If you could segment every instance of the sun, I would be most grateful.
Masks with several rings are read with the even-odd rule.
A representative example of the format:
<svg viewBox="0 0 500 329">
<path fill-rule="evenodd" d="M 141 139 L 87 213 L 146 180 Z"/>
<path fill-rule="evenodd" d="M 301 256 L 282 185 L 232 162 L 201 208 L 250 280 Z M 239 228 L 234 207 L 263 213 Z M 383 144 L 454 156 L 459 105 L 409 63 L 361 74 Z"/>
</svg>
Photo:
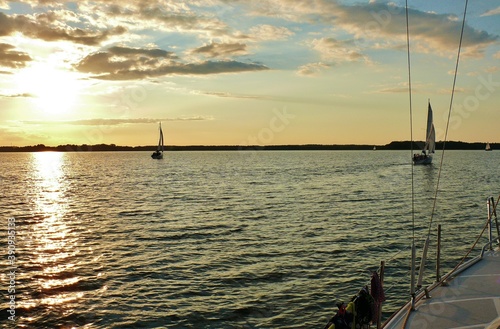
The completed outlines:
<svg viewBox="0 0 500 329">
<path fill-rule="evenodd" d="M 76 73 L 49 63 L 38 63 L 24 69 L 17 77 L 19 87 L 32 97 L 32 104 L 35 109 L 47 115 L 52 116 L 62 115 L 70 112 L 74 109 L 81 86 Z"/>
</svg>

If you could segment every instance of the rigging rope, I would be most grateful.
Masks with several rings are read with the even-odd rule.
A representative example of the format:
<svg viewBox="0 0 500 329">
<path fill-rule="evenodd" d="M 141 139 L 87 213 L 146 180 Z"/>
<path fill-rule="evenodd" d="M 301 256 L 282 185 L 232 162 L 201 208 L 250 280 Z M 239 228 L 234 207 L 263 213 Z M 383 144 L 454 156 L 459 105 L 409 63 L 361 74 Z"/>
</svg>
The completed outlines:
<svg viewBox="0 0 500 329">
<path fill-rule="evenodd" d="M 445 150 L 445 146 L 447 138 L 454 97 L 457 75 L 459 63 L 464 31 L 467 9 L 468 4 L 468 0 L 466 0 L 465 5 L 462 22 L 461 31 L 456 62 L 450 101 L 447 121 L 443 143 L 443 147 L 438 174 L 433 205 L 431 213 L 431 217 L 429 223 L 428 232 L 427 236 L 430 236 L 431 226 L 432 224 L 437 202 L 437 195 L 438 193 L 441 174 L 444 158 Z"/>
<path fill-rule="evenodd" d="M 408 85 L 409 99 L 410 121 L 410 142 L 411 140 L 410 148 L 411 156 L 413 156 L 413 131 L 412 126 L 413 128 L 412 117 L 413 117 L 412 112 L 412 96 L 411 73 L 410 48 L 409 29 L 408 1 L 408 0 L 406 0 L 405 13 L 406 11 L 406 27 L 407 49 L 407 54 L 408 76 Z M 415 220 L 414 184 L 414 165 L 412 160 L 411 171 L 411 203 L 412 225 L 412 242 L 415 238 Z"/>
<path fill-rule="evenodd" d="M 428 228 L 427 239 L 429 239 L 433 220 L 437 203 L 437 198 L 440 180 L 444 158 L 445 148 L 449 127 L 449 124 L 452 110 L 457 76 L 464 31 L 468 0 L 465 0 L 465 6 L 463 16 L 459 43 L 454 75 L 452 88 L 445 134 L 443 142 L 443 146 L 437 180 L 431 215 Z M 410 52 L 409 35 L 408 0 L 406 0 L 406 19 L 407 41 L 408 65 L 410 108 L 410 124 L 412 127 L 412 113 L 411 90 L 411 80 Z M 412 162 L 412 229 L 413 233 L 412 238 L 413 242 L 415 238 L 414 213 L 414 195 L 413 172 L 413 160 Z M 409 310 L 404 320 L 402 328 L 406 328 L 407 322 L 411 311 Z M 412 156 L 413 154 L 413 136 L 412 129 L 410 129 L 411 133 L 411 144 Z M 463 262 L 470 252 L 469 251 L 456 268 Z M 414 304 L 416 302 L 414 296 L 412 296 Z M 412 286 L 413 284 L 413 277 L 412 279 Z M 444 282 L 444 279 L 440 280 Z"/>
</svg>

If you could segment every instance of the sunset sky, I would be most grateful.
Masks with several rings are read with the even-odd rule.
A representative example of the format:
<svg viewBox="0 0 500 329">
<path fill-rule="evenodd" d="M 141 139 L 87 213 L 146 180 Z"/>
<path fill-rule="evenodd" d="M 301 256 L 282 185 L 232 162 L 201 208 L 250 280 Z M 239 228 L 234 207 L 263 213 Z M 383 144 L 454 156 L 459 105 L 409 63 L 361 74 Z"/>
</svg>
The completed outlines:
<svg viewBox="0 0 500 329">
<path fill-rule="evenodd" d="M 155 145 L 161 121 L 167 145 L 384 144 L 396 140 L 410 140 L 410 120 L 404 1 L 268 0 L 182 0 L 12 1 L 0 0 L 0 146 L 79 144 Z M 474 142 L 500 142 L 500 3 L 496 0 L 469 1 L 453 109 L 447 140 Z M 424 140 L 428 98 L 433 106 L 437 140 L 444 139 L 464 7 L 464 0 L 409 1 L 409 9 L 414 140 Z"/>
</svg>

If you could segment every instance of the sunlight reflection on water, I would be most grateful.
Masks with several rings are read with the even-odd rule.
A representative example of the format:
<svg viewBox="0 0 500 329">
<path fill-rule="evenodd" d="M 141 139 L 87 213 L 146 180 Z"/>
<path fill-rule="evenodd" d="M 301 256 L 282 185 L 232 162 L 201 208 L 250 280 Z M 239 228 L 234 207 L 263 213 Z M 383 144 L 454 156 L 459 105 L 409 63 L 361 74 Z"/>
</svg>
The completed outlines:
<svg viewBox="0 0 500 329">
<path fill-rule="evenodd" d="M 72 233 L 68 224 L 67 207 L 68 203 L 64 196 L 67 186 L 66 176 L 64 170 L 66 154 L 57 152 L 41 152 L 32 154 L 33 159 L 32 178 L 33 184 L 31 192 L 36 220 L 29 232 L 29 239 L 25 240 L 31 268 L 41 268 L 31 284 L 35 284 L 40 294 L 38 299 L 21 301 L 18 306 L 28 308 L 43 305 L 58 306 L 83 297 L 83 292 L 66 292 L 64 287 L 72 287 L 81 280 L 75 273 L 76 268 L 72 260 L 78 253 L 78 237 Z"/>
</svg>

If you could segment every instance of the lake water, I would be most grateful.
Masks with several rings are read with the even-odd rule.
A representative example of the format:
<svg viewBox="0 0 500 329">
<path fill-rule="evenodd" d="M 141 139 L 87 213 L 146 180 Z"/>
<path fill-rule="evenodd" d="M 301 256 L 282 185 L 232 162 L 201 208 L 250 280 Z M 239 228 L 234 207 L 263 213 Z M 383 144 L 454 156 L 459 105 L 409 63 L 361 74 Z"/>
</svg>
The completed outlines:
<svg viewBox="0 0 500 329">
<path fill-rule="evenodd" d="M 413 175 L 414 202 L 412 207 L 410 151 L 304 151 L 214 152 L 170 152 L 161 160 L 152 160 L 147 152 L 39 153 L 0 153 L 1 205 L 3 253 L 1 260 L 3 301 L 0 324 L 9 328 L 82 328 L 321 328 L 333 314 L 336 301 L 347 301 L 370 280 L 370 271 L 376 270 L 382 260 L 387 261 L 384 286 L 388 300 L 384 305 L 385 318 L 408 298 L 409 248 L 414 233 L 419 247 L 428 228 L 439 170 L 440 153 L 436 154 L 433 166 L 414 166 Z M 499 194 L 500 152 L 446 151 L 431 233 L 434 245 L 436 223 L 443 226 L 443 272 L 449 270 L 474 241 L 486 219 L 485 197 Z M 15 263 L 10 265 L 8 258 L 8 222 L 15 224 Z M 430 251 L 426 283 L 434 282 L 434 253 Z M 11 267 L 15 265 L 15 293 L 8 292 Z M 15 323 L 9 319 L 10 297 L 15 299 Z"/>
</svg>

